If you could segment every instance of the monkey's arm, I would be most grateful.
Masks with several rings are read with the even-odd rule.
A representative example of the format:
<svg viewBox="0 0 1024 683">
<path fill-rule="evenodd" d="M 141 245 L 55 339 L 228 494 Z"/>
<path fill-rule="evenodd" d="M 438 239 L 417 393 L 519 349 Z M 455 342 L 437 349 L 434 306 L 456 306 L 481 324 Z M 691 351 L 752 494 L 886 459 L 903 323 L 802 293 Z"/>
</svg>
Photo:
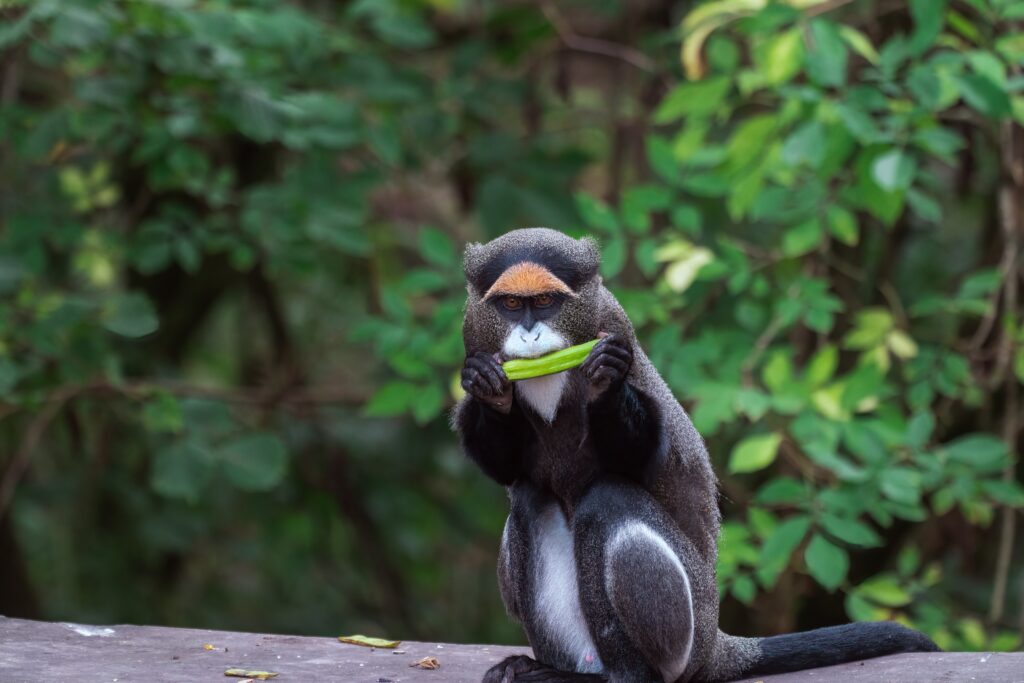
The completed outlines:
<svg viewBox="0 0 1024 683">
<path fill-rule="evenodd" d="M 633 357 L 628 341 L 620 335 L 612 334 L 604 337 L 581 367 L 581 371 L 590 380 L 590 401 L 588 407 L 589 431 L 593 447 L 609 471 L 641 479 L 664 455 L 667 445 L 662 424 L 662 416 L 655 403 L 647 394 L 630 384 L 627 378 Z"/>
<path fill-rule="evenodd" d="M 636 478 L 643 475 L 664 456 L 667 444 L 661 422 L 661 416 L 655 404 L 643 393 L 625 381 L 616 389 L 611 389 L 589 406 L 589 429 L 594 448 L 604 464 L 610 471 Z"/>
<path fill-rule="evenodd" d="M 467 356 L 462 372 L 462 386 L 468 395 L 459 406 L 455 418 L 455 425 L 459 431 L 464 452 L 481 467 L 484 473 L 502 485 L 511 485 L 522 472 L 526 441 L 531 431 L 522 412 L 513 399 L 512 383 L 507 378 L 496 355 L 478 352 Z"/>
<path fill-rule="evenodd" d="M 469 395 L 460 406 L 456 416 L 455 423 L 460 435 L 463 450 L 481 469 L 486 475 L 505 486 L 511 485 L 524 471 L 524 455 L 530 428 L 518 406 L 513 404 L 507 414 L 493 408 Z"/>
</svg>

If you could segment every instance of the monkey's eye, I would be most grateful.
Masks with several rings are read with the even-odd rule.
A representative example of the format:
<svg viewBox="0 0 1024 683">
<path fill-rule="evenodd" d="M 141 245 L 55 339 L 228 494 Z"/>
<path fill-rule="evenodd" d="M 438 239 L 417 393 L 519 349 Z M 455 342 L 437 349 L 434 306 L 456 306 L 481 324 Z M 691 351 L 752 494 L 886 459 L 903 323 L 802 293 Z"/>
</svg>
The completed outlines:
<svg viewBox="0 0 1024 683">
<path fill-rule="evenodd" d="M 550 295 L 546 294 L 541 294 L 534 297 L 533 301 L 536 306 L 543 308 L 551 306 L 554 302 L 554 298 Z"/>
<path fill-rule="evenodd" d="M 503 298 L 502 302 L 505 308 L 513 311 L 521 309 L 523 305 L 522 301 L 517 297 L 511 296 L 507 296 Z"/>
</svg>

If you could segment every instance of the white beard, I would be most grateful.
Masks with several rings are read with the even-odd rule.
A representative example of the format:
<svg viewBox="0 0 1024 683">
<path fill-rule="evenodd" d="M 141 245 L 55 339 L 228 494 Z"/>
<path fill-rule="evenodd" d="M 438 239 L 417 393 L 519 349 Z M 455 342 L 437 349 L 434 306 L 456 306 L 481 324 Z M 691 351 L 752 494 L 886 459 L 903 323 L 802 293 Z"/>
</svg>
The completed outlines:
<svg viewBox="0 0 1024 683">
<path fill-rule="evenodd" d="M 569 345 L 565 338 L 544 323 L 538 322 L 529 333 L 520 325 L 516 325 L 507 337 L 503 349 L 504 355 L 508 358 L 533 358 L 565 348 Z M 557 412 L 567 380 L 565 371 L 557 374 L 516 381 L 516 394 L 527 403 L 548 423 L 552 422 Z"/>
<path fill-rule="evenodd" d="M 527 332 L 521 325 L 517 324 L 511 331 L 505 341 L 502 351 L 507 359 L 520 358 L 533 358 L 565 348 L 569 345 L 566 339 L 542 322 L 537 322 L 531 331 Z"/>
<path fill-rule="evenodd" d="M 556 415 L 566 383 L 566 370 L 555 374 L 516 381 L 515 385 L 516 395 L 530 405 L 546 422 L 551 423 Z"/>
</svg>

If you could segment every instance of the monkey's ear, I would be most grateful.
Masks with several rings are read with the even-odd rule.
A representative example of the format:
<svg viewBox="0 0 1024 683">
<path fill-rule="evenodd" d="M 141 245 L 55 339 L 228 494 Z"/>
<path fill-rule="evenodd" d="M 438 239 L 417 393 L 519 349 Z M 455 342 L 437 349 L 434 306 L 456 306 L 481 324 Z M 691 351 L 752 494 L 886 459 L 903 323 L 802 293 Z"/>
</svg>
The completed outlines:
<svg viewBox="0 0 1024 683">
<path fill-rule="evenodd" d="M 585 279 L 588 279 L 596 274 L 599 268 L 601 260 L 600 246 L 597 240 L 591 236 L 586 236 L 579 239 L 578 241 L 582 248 L 579 258 L 581 259 L 580 266 L 582 271 L 586 274 Z"/>
<path fill-rule="evenodd" d="M 480 243 L 472 242 L 466 244 L 463 259 L 463 268 L 466 281 L 472 284 L 476 281 L 484 265 L 484 245 Z"/>
</svg>

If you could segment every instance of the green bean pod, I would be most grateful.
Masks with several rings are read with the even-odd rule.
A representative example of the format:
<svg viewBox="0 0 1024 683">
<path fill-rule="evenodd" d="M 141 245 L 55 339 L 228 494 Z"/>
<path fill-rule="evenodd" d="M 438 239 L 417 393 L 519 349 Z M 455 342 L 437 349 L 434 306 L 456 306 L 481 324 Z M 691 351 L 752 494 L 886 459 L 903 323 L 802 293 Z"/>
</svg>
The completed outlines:
<svg viewBox="0 0 1024 683">
<path fill-rule="evenodd" d="M 597 343 L 599 338 L 585 343 L 565 348 L 537 358 L 527 359 L 515 359 L 503 362 L 502 367 L 508 379 L 515 381 L 553 374 L 579 366 Z"/>
</svg>

